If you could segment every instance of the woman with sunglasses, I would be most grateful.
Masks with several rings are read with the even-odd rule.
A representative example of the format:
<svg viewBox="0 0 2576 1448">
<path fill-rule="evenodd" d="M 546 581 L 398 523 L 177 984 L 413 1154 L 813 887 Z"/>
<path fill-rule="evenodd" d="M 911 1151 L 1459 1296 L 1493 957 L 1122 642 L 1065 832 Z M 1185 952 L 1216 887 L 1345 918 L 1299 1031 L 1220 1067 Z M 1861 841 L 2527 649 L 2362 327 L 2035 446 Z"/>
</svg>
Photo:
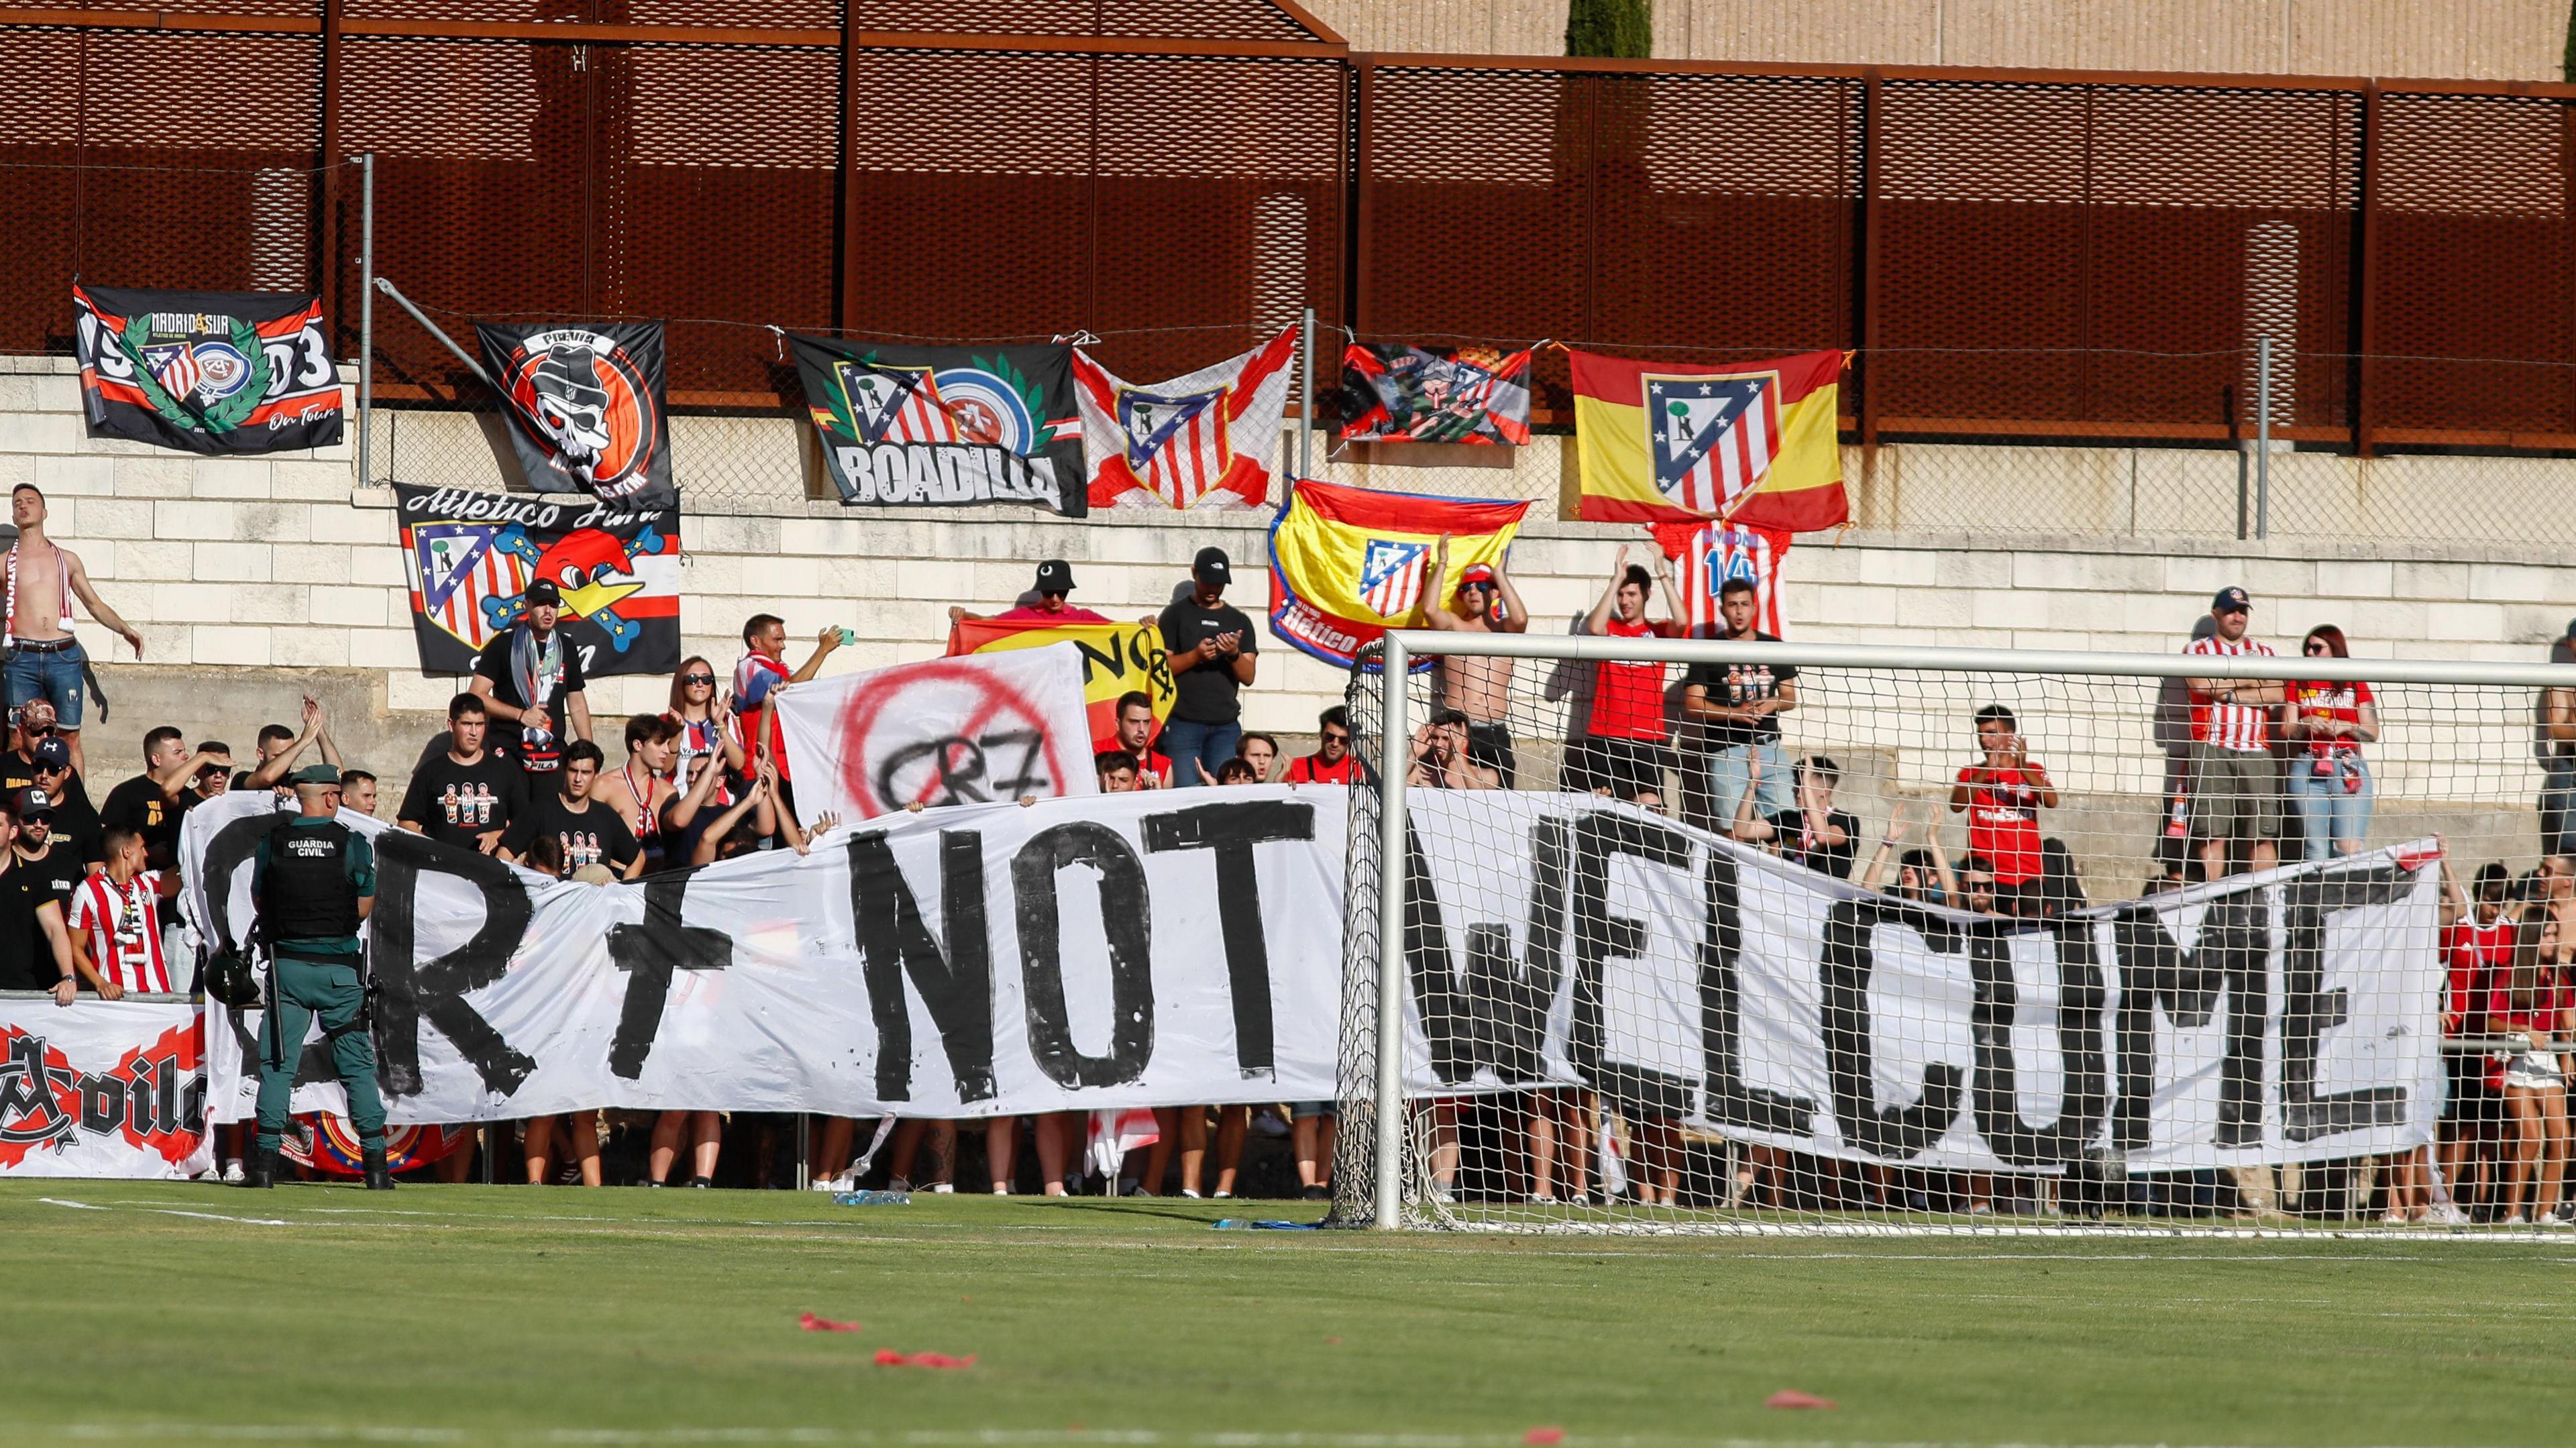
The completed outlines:
<svg viewBox="0 0 2576 1448">
<path fill-rule="evenodd" d="M 741 777 L 747 769 L 746 756 L 736 733 L 724 726 L 732 710 L 720 704 L 717 692 L 718 678 L 709 660 L 695 655 L 683 662 L 673 679 L 667 716 L 681 727 L 675 744 L 675 764 L 672 784 L 676 793 L 687 794 L 702 762 L 715 761 L 730 775 Z M 721 784 L 715 803 L 722 808 L 734 802 L 730 789 Z"/>
<path fill-rule="evenodd" d="M 2372 811 L 2373 781 L 2359 746 L 2376 741 L 2380 721 L 2370 684 L 2309 681 L 2289 684 L 2285 736 L 2297 751 L 2290 759 L 2288 789 L 2301 820 L 2305 860 L 2319 861 L 2360 852 Z M 2302 646 L 2307 658 L 2349 658 L 2345 633 L 2330 623 L 2310 630 Z"/>
</svg>

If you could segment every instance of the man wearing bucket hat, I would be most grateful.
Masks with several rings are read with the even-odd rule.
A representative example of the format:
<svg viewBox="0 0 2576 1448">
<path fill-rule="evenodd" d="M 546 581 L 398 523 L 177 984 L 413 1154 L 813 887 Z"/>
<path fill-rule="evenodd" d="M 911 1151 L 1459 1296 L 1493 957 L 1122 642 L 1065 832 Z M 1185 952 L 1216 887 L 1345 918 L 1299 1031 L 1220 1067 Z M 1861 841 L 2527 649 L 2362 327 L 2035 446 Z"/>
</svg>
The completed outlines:
<svg viewBox="0 0 2576 1448">
<path fill-rule="evenodd" d="M 348 1095 L 348 1120 L 360 1137 L 366 1188 L 392 1189 L 386 1161 L 385 1110 L 377 1084 L 358 931 L 375 904 L 375 856 L 366 838 L 336 820 L 342 786 L 337 768 L 316 764 L 290 775 L 299 810 L 262 839 L 254 856 L 252 887 L 259 925 L 273 952 L 268 994 L 261 1024 L 257 1135 L 246 1186 L 271 1187 L 289 1112 L 294 1075 L 310 1021 L 319 1016 L 335 1072 Z"/>
</svg>

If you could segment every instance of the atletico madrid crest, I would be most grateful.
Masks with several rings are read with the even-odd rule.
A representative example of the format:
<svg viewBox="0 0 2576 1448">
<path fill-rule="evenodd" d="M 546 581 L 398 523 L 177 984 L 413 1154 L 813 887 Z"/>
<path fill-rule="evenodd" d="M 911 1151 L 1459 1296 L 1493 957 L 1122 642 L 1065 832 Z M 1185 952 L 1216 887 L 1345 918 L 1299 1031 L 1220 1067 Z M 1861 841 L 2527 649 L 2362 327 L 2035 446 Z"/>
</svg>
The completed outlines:
<svg viewBox="0 0 2576 1448">
<path fill-rule="evenodd" d="M 1643 376 L 1644 410 L 1657 488 L 1677 506 L 1700 514 L 1723 514 L 1761 482 L 1777 453 L 1780 435 L 1776 372 L 1733 376 Z"/>
<path fill-rule="evenodd" d="M 1360 586 L 1361 600 L 1381 616 L 1391 620 L 1409 617 L 1421 599 L 1428 561 L 1428 546 L 1422 543 L 1372 539 L 1367 542 L 1363 555 Z"/>
</svg>

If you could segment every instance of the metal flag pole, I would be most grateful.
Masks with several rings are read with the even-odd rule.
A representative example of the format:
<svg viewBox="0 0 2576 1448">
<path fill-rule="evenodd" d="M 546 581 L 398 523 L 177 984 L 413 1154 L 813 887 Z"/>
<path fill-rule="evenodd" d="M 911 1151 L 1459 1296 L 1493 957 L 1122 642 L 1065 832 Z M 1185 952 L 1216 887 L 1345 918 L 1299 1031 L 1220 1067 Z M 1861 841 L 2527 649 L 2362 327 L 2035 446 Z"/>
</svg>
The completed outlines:
<svg viewBox="0 0 2576 1448">
<path fill-rule="evenodd" d="M 1311 477 L 1311 446 L 1314 423 L 1315 389 L 1314 369 L 1315 313 L 1313 306 L 1304 307 L 1300 353 L 1302 379 L 1299 418 L 1298 458 L 1298 477 L 1303 478 Z"/>
<path fill-rule="evenodd" d="M 361 250 L 359 261 L 361 270 L 358 447 L 359 487 L 372 484 L 373 344 L 375 154 L 370 152 L 357 157 L 361 167 Z"/>
<path fill-rule="evenodd" d="M 497 394 L 507 399 L 478 361 L 470 355 L 430 319 L 388 279 L 376 278 L 372 285 L 400 307 L 434 338 L 474 376 Z"/>
</svg>

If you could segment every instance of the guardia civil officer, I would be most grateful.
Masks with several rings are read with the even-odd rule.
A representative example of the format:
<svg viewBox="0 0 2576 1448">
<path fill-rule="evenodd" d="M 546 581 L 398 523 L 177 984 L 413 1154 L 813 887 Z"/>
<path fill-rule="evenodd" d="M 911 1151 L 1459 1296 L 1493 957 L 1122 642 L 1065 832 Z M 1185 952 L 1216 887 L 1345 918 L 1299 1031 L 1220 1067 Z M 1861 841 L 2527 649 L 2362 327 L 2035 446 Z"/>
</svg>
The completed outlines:
<svg viewBox="0 0 2576 1448">
<path fill-rule="evenodd" d="M 375 1078 L 375 1055 L 367 1025 L 358 928 L 371 912 L 376 891 L 375 860 L 368 840 L 334 819 L 341 802 L 340 771 L 331 765 L 311 765 L 290 776 L 300 810 L 262 841 L 254 858 L 252 888 L 258 915 L 272 951 L 272 976 L 262 1025 L 257 1137 L 246 1186 L 271 1187 L 288 1114 L 294 1074 L 311 1018 L 320 1016 L 336 1074 L 348 1095 L 348 1119 L 361 1138 L 366 1188 L 378 1191 L 394 1187 L 386 1165 L 385 1110 Z"/>
</svg>

